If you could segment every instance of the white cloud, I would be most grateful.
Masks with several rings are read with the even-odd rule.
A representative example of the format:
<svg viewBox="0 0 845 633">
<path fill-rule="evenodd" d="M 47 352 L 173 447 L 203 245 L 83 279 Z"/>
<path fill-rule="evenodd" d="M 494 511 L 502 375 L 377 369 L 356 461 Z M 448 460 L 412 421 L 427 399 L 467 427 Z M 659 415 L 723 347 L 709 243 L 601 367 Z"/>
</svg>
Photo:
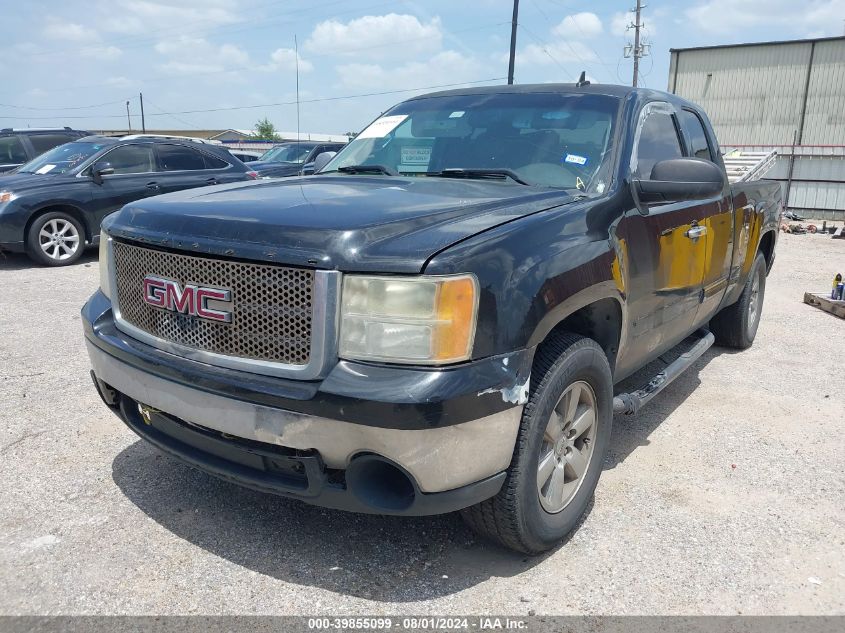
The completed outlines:
<svg viewBox="0 0 845 633">
<path fill-rule="evenodd" d="M 112 61 L 118 59 L 123 55 L 123 51 L 117 47 L 109 45 L 107 46 L 88 46 L 79 50 L 79 54 L 85 57 L 94 58 L 103 61 Z"/>
<path fill-rule="evenodd" d="M 120 88 L 124 88 L 132 86 L 136 84 L 136 82 L 127 78 L 123 76 L 117 76 L 113 77 L 109 77 L 104 82 L 108 85 Z"/>
<path fill-rule="evenodd" d="M 439 16 L 426 23 L 421 23 L 416 16 L 391 13 L 386 15 L 377 16 L 369 15 L 343 23 L 336 20 L 328 20 L 318 24 L 304 45 L 306 49 L 314 53 L 325 54 L 354 55 L 374 59 L 392 58 L 414 59 L 424 54 L 440 51 L 443 35 Z"/>
<path fill-rule="evenodd" d="M 159 41 L 154 47 L 157 52 L 171 59 L 160 66 L 161 70 L 171 74 L 200 74 L 222 72 L 246 68 L 250 60 L 248 53 L 233 44 L 214 45 L 203 38 L 185 36 Z"/>
<path fill-rule="evenodd" d="M 475 58 L 465 56 L 458 52 L 448 50 L 439 53 L 423 61 L 412 61 L 398 66 L 392 65 L 386 68 L 379 64 L 352 63 L 339 65 L 336 69 L 343 87 L 359 90 L 371 90 L 375 87 L 381 90 L 398 90 L 411 88 L 473 81 L 483 77 L 481 65 Z"/>
<path fill-rule="evenodd" d="M 845 15 L 845 3 L 841 0 L 804 0 L 799 6 L 790 0 L 746 0 L 739 2 L 732 0 L 708 0 L 692 8 L 686 10 L 685 15 L 688 21 L 696 28 L 712 32 L 737 31 L 750 28 L 759 29 L 766 26 L 776 26 L 806 29 L 804 35 L 811 33 L 831 35 L 841 34 L 842 20 Z"/>
<path fill-rule="evenodd" d="M 242 17 L 233 10 L 233 2 L 229 0 L 180 0 L 176 2 L 170 2 L 154 0 L 116 0 L 107 5 L 107 13 L 99 23 L 103 29 L 118 33 L 143 33 L 154 30 L 169 30 L 174 33 L 178 32 L 175 27 L 190 25 L 190 31 L 211 30 L 216 27 L 241 21 Z"/>
<path fill-rule="evenodd" d="M 286 48 L 278 48 L 270 56 L 270 63 L 260 68 L 263 70 L 269 71 L 278 70 L 295 71 L 296 67 L 297 55 L 294 49 Z M 313 64 L 299 56 L 298 60 L 300 73 L 306 73 L 313 71 Z"/>
<path fill-rule="evenodd" d="M 57 19 L 51 18 L 43 30 L 43 36 L 49 40 L 60 40 L 76 42 L 95 41 L 99 39 L 97 32 L 92 29 L 77 23 L 69 22 L 65 22 Z"/>
<path fill-rule="evenodd" d="M 586 39 L 592 38 L 602 33 L 603 27 L 601 20 L 595 13 L 589 12 L 582 12 L 572 15 L 566 16 L 563 21 L 552 29 L 554 35 L 565 38 Z"/>
</svg>

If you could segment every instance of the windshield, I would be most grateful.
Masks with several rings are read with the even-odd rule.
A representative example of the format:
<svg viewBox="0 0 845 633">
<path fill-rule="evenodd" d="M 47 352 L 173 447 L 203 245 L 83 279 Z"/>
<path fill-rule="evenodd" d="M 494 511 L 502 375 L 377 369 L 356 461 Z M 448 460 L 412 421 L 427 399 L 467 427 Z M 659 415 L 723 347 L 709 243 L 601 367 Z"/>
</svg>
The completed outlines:
<svg viewBox="0 0 845 633">
<path fill-rule="evenodd" d="M 298 144 L 290 144 L 273 148 L 264 153 L 258 160 L 272 162 L 282 162 L 303 163 L 312 148 L 309 146 Z"/>
<path fill-rule="evenodd" d="M 505 170 L 531 185 L 579 189 L 588 192 L 602 193 L 609 183 L 611 145 L 619 102 L 618 98 L 601 95 L 546 93 L 519 93 L 442 96 L 409 101 L 392 108 L 357 136 L 323 169 L 323 173 L 353 166 L 377 165 L 405 175 L 436 175 L 445 170 Z"/>
<path fill-rule="evenodd" d="M 87 142 L 71 142 L 56 147 L 37 157 L 19 168 L 18 173 L 53 174 L 62 174 L 75 168 L 101 150 L 104 146 L 100 144 Z"/>
</svg>

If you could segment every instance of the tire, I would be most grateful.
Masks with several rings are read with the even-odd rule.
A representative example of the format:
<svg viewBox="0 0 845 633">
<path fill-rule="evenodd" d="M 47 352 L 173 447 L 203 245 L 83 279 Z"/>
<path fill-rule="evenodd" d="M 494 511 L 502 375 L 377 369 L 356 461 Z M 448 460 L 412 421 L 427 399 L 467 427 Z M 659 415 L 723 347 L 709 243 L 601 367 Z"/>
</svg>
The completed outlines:
<svg viewBox="0 0 845 633">
<path fill-rule="evenodd" d="M 762 254 L 758 252 L 739 299 L 733 304 L 724 308 L 710 320 L 710 330 L 714 334 L 716 345 L 738 349 L 747 349 L 753 344 L 759 324 L 764 300 L 766 279 L 766 261 Z"/>
<path fill-rule="evenodd" d="M 84 228 L 76 218 L 64 212 L 55 211 L 46 213 L 36 218 L 32 223 L 27 234 L 26 252 L 31 259 L 40 264 L 48 266 L 65 266 L 76 262 L 82 255 L 85 248 L 85 235 Z"/>
<path fill-rule="evenodd" d="M 497 495 L 462 511 L 463 518 L 474 531 L 508 548 L 531 555 L 551 549 L 575 528 L 591 500 L 601 472 L 611 433 L 613 388 L 611 370 L 604 351 L 594 340 L 566 333 L 557 335 L 543 343 L 537 351 L 531 376 L 532 386 L 529 399 L 524 409 L 513 456 L 503 487 Z M 594 419 L 591 430 L 577 429 L 574 424 L 569 430 L 575 438 L 570 440 L 566 431 L 569 425 L 564 414 L 563 436 L 553 445 L 548 430 L 560 428 L 550 419 L 554 410 L 567 411 L 577 386 L 579 397 L 574 418 L 584 424 L 583 415 L 592 399 Z M 565 492 L 561 494 L 562 508 L 551 502 L 553 481 L 560 481 Z M 577 448 L 582 475 L 572 480 L 574 452 Z M 554 461 L 549 479 L 539 473 L 541 463 L 547 466 L 550 455 Z M 592 451 L 583 462 L 583 450 L 590 447 L 582 440 L 590 440 Z M 571 481 L 563 484 L 568 472 Z"/>
</svg>

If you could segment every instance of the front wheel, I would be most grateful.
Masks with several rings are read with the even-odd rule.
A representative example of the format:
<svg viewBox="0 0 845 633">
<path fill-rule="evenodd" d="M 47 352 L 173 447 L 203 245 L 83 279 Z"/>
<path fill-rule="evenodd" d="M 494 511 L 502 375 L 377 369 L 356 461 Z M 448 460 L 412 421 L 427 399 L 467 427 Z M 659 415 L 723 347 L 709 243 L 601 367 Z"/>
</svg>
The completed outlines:
<svg viewBox="0 0 845 633">
<path fill-rule="evenodd" d="M 77 219 L 67 213 L 57 211 L 44 214 L 35 219 L 29 229 L 27 236 L 27 254 L 38 263 L 50 266 L 62 266 L 71 264 L 80 258 L 85 246 L 84 229 Z"/>
<path fill-rule="evenodd" d="M 475 531 L 509 548 L 528 554 L 536 554 L 554 547 L 575 527 L 589 504 L 601 473 L 605 453 L 609 443 L 612 421 L 612 378 L 608 361 L 603 350 L 595 341 L 573 334 L 561 334 L 543 343 L 537 352 L 532 373 L 531 395 L 524 409 L 513 458 L 503 487 L 496 496 L 463 511 L 463 517 Z"/>
<path fill-rule="evenodd" d="M 739 299 L 733 304 L 722 309 L 710 322 L 710 329 L 713 334 L 718 345 L 740 349 L 747 349 L 753 344 L 761 317 L 766 283 L 766 261 L 762 254 L 758 252 Z"/>
</svg>

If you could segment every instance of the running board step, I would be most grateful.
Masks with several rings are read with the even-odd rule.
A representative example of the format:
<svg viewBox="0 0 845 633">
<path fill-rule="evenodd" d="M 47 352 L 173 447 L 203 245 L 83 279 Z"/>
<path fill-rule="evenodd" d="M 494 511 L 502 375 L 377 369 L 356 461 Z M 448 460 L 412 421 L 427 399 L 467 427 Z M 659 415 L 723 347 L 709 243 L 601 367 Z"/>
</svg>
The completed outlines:
<svg viewBox="0 0 845 633">
<path fill-rule="evenodd" d="M 613 398 L 613 407 L 614 413 L 621 413 L 631 415 L 636 413 L 675 379 L 686 370 L 697 360 L 714 344 L 715 338 L 711 332 L 702 331 L 700 338 L 694 345 L 652 378 L 646 386 L 631 393 L 622 393 Z"/>
</svg>

